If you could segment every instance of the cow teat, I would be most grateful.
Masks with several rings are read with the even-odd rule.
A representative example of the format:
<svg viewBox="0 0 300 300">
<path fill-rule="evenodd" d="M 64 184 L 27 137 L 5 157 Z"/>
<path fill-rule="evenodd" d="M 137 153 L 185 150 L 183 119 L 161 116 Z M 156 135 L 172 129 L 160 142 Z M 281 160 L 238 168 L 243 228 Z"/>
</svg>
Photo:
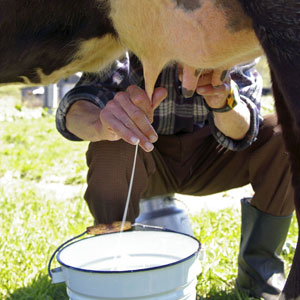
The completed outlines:
<svg viewBox="0 0 300 300">
<path fill-rule="evenodd" d="M 183 84 L 185 96 L 189 96 L 196 87 L 198 76 L 194 76 L 197 69 L 214 70 L 223 70 L 255 58 L 261 54 L 261 50 L 254 32 L 240 20 L 247 19 L 246 15 L 234 13 L 238 4 L 236 0 L 232 0 L 230 7 L 224 6 L 213 0 L 191 0 L 187 1 L 171 0 L 111 0 L 111 12 L 110 16 L 114 27 L 118 35 L 118 39 L 125 48 L 133 52 L 142 62 L 144 69 L 146 91 L 151 99 L 156 80 L 163 67 L 170 62 L 179 62 L 186 66 L 184 73 Z M 218 74 L 213 81 L 213 85 L 218 85 Z M 234 26 L 230 14 L 234 17 L 235 24 L 239 24 L 242 26 Z"/>
<path fill-rule="evenodd" d="M 197 85 L 198 79 L 201 73 L 202 72 L 198 69 L 191 67 L 187 65 L 183 65 L 182 68 L 182 93 L 185 98 L 189 98 L 192 97 L 197 87 Z"/>
<path fill-rule="evenodd" d="M 143 71 L 144 72 L 145 88 L 147 94 L 150 99 L 152 99 L 153 92 L 154 90 L 155 84 L 159 75 L 163 68 L 163 66 L 158 65 L 154 63 L 152 63 L 147 60 L 146 61 L 142 59 Z"/>
</svg>

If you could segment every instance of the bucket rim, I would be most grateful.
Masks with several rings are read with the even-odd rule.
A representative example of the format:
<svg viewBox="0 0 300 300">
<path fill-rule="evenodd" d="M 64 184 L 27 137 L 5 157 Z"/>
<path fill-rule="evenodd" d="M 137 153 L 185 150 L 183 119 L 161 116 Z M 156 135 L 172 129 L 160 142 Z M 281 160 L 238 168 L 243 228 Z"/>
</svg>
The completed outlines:
<svg viewBox="0 0 300 300">
<path fill-rule="evenodd" d="M 72 266 L 65 263 L 60 259 L 60 255 L 63 250 L 75 244 L 83 241 L 89 239 L 97 237 L 97 235 L 95 236 L 84 238 L 80 240 L 75 241 L 65 246 L 61 249 L 59 251 L 56 256 L 56 258 L 60 265 L 64 266 L 64 267 L 69 269 L 86 273 L 109 274 L 123 274 L 130 273 L 145 272 L 172 266 L 177 265 L 181 263 L 191 259 L 193 257 L 198 255 L 201 249 L 201 245 L 200 241 L 193 236 L 192 236 L 188 234 L 166 229 L 161 229 L 158 231 L 164 232 L 168 232 L 175 233 L 177 234 L 186 236 L 196 241 L 198 245 L 197 249 L 190 255 L 175 262 L 170 263 L 157 266 L 140 269 L 132 270 L 120 270 L 122 271 L 114 270 L 90 270 Z M 127 234 L 134 231 L 129 230 L 131 231 L 124 231 L 123 234 Z M 104 235 L 119 234 L 118 232 L 113 232 L 115 233 L 110 233 Z M 146 232 L 148 231 L 143 231 Z"/>
</svg>

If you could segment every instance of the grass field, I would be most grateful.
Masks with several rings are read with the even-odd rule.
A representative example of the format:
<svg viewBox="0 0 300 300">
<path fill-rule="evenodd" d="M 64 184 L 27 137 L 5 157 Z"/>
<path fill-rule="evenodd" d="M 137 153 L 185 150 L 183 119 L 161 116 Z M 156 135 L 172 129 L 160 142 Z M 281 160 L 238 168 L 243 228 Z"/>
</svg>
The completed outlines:
<svg viewBox="0 0 300 300">
<path fill-rule="evenodd" d="M 11 300 L 62 300 L 67 299 L 65 284 L 52 285 L 47 273 L 47 265 L 50 257 L 56 247 L 68 239 L 84 231 L 93 221 L 83 199 L 86 173 L 85 152 L 88 144 L 84 142 L 70 142 L 64 139 L 56 132 L 54 117 L 49 115 L 43 109 L 28 109 L 22 106 L 18 98 L 18 91 L 10 87 L 10 94 L 6 94 L 5 90 L 0 89 L 0 97 L 4 98 L 0 104 L 0 233 L 0 299 Z M 240 233 L 240 212 L 236 209 L 224 209 L 217 212 L 204 210 L 196 215 L 191 215 L 193 229 L 195 234 L 200 240 L 205 249 L 205 253 L 202 263 L 202 269 L 198 279 L 197 291 L 200 299 L 248 299 L 234 290 L 234 282 L 237 271 L 237 257 Z M 296 220 L 294 217 L 284 250 L 283 256 L 288 271 L 291 264 L 298 232 Z M 268 103 L 266 111 L 272 110 L 272 104 Z M 54 262 L 53 267 L 58 265 Z"/>
</svg>

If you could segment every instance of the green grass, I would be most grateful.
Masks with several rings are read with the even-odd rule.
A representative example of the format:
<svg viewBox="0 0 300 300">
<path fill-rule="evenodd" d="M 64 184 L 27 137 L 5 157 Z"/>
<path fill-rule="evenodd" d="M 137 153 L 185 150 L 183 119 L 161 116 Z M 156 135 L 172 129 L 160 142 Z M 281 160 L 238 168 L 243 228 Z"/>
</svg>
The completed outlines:
<svg viewBox="0 0 300 300">
<path fill-rule="evenodd" d="M 18 100 L 19 102 L 21 99 L 21 90 L 20 92 L 21 85 L 8 85 L 4 86 L 1 86 L 0 89 L 0 98 L 2 99 L 13 98 Z"/>
<path fill-rule="evenodd" d="M 25 120 L 22 118 L 16 118 L 10 122 L 2 122 L 0 129 L 1 144 L 0 153 L 0 176 L 4 176 L 9 172 L 13 172 L 12 176 L 15 178 L 38 181 L 43 179 L 47 180 L 49 176 L 53 177 L 58 176 L 60 181 L 62 177 L 67 182 L 71 184 L 75 181 L 77 183 L 83 183 L 85 179 L 86 165 L 85 167 L 84 153 L 87 143 L 74 143 L 64 140 L 58 133 L 55 128 L 54 118 L 45 114 L 42 118 Z"/>
<path fill-rule="evenodd" d="M 240 238 L 240 213 L 238 209 L 228 209 L 230 208 L 215 212 L 207 211 L 203 210 L 201 214 L 192 216 L 192 220 L 195 236 L 200 240 L 204 250 L 204 257 L 202 263 L 202 269 L 198 279 L 197 292 L 203 299 L 230 299 L 235 300 L 249 299 L 234 288 L 234 284 L 237 273 L 237 260 Z M 286 273 L 290 269 L 297 240 L 298 227 L 295 215 L 292 222 L 283 252 L 282 257 L 286 263 Z"/>
<path fill-rule="evenodd" d="M 266 87 L 270 88 L 271 86 L 270 72 L 269 69 L 266 58 L 265 56 L 262 56 L 257 65 L 256 68 L 263 78 L 263 83 L 265 88 Z"/>
<path fill-rule="evenodd" d="M 71 237 L 83 232 L 87 226 L 92 225 L 92 219 L 82 198 L 86 173 L 85 154 L 87 143 L 79 143 L 66 141 L 56 132 L 53 116 L 45 115 L 37 119 L 27 119 L 17 118 L 12 121 L 2 121 L 0 128 L 0 138 L 1 142 L 0 157 L 1 161 L 0 168 L 0 232 L 1 236 L 0 249 L 0 298 L 8 300 L 67 299 L 65 284 L 53 285 L 47 275 L 47 264 L 52 253 L 56 247 Z M 240 215 L 238 210 L 227 209 L 217 212 L 203 211 L 200 215 L 192 217 L 194 231 L 205 249 L 205 254 L 202 264 L 202 270 L 199 276 L 197 290 L 203 299 L 245 299 L 234 288 L 234 280 L 237 272 L 236 265 L 240 232 Z M 297 231 L 296 221 L 294 218 L 288 239 L 289 245 L 294 245 L 296 241 Z M 64 192 L 68 183 L 75 187 L 82 187 L 78 193 L 68 195 Z M 290 266 L 294 248 L 287 248 L 284 257 L 287 262 L 287 270 Z M 47 187 L 53 184 L 60 184 L 63 188 L 57 194 Z"/>
<path fill-rule="evenodd" d="M 51 254 L 59 244 L 85 230 L 86 226 L 92 225 L 92 219 L 82 198 L 86 174 L 85 155 L 87 143 L 76 143 L 65 140 L 56 132 L 54 118 L 43 113 L 39 119 L 18 117 L 1 122 L 0 131 L 1 146 L 0 151 L 0 232 L 1 236 L 0 247 L 0 299 L 67 299 L 64 285 L 52 285 L 47 275 L 46 267 Z M 68 183 L 82 187 L 77 194 L 67 192 Z M 59 191 L 53 192 L 59 186 Z M 54 189 L 50 187 L 54 185 Z"/>
<path fill-rule="evenodd" d="M 16 101 L 17 105 L 13 112 L 0 110 L 0 173 L 0 299 L 11 300 L 67 300 L 65 284 L 52 284 L 47 274 L 47 265 L 51 255 L 57 246 L 74 236 L 81 233 L 93 222 L 82 196 L 84 192 L 87 168 L 85 164 L 85 153 L 88 144 L 84 142 L 70 142 L 61 137 L 56 131 L 54 117 L 49 115 L 42 110 L 27 110 Z M 198 279 L 197 291 L 200 299 L 234 299 L 243 300 L 248 298 L 238 293 L 234 288 L 234 282 L 237 271 L 237 260 L 240 232 L 240 212 L 236 209 L 225 209 L 218 212 L 202 211 L 200 215 L 192 216 L 192 223 L 195 234 L 200 240 L 205 250 L 205 254 L 202 263 L 202 269 Z M 296 221 L 294 217 L 290 230 L 283 256 L 288 271 L 291 264 L 298 231 Z M 272 104 L 267 101 L 266 105 L 272 112 Z M 54 262 L 53 267 L 58 265 Z"/>
</svg>

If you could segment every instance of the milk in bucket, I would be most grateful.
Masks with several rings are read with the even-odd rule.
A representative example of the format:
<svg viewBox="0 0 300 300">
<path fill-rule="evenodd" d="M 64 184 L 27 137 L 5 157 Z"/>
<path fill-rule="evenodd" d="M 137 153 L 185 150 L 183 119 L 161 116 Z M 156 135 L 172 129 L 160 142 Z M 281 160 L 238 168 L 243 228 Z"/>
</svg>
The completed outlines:
<svg viewBox="0 0 300 300">
<path fill-rule="evenodd" d="M 61 267 L 51 270 L 52 283 L 65 282 L 67 287 L 67 293 L 71 300 L 106 300 L 110 299 L 153 300 L 174 300 L 178 299 L 196 300 L 196 290 L 197 276 L 200 270 L 199 252 L 201 247 L 199 241 L 189 235 L 165 230 L 152 230 L 143 231 L 137 230 L 122 232 L 122 251 L 125 255 L 120 257 L 120 263 L 117 269 L 111 271 L 111 264 L 116 263 L 114 249 L 119 233 L 100 235 L 83 239 L 72 243 L 62 248 L 58 253 L 56 257 Z"/>
</svg>

